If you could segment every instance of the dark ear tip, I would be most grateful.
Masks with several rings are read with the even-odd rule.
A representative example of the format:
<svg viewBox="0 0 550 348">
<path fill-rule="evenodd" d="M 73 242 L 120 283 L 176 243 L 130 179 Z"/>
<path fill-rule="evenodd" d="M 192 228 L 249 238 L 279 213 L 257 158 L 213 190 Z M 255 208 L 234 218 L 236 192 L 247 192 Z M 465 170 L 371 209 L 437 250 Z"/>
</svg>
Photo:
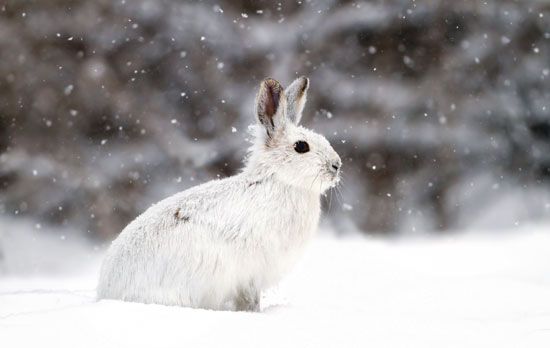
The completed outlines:
<svg viewBox="0 0 550 348">
<path fill-rule="evenodd" d="M 282 87 L 280 83 L 276 80 L 272 78 L 268 77 L 263 80 L 261 84 L 266 87 L 271 89 L 280 90 L 282 89 Z"/>
<path fill-rule="evenodd" d="M 308 78 L 305 76 L 300 76 L 298 79 L 300 80 L 302 88 L 302 91 L 306 91 L 309 86 L 309 78 Z"/>
</svg>

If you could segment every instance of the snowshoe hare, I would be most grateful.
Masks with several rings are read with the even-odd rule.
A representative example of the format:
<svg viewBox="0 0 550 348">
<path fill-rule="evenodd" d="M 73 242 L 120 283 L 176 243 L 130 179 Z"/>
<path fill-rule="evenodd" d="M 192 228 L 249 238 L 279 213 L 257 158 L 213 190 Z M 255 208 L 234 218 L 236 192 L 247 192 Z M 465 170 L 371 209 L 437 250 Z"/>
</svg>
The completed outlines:
<svg viewBox="0 0 550 348">
<path fill-rule="evenodd" d="M 320 214 L 320 195 L 339 181 L 341 159 L 324 137 L 298 125 L 301 118 L 309 82 L 306 77 L 297 78 L 285 91 L 277 80 L 268 78 L 262 82 L 256 99 L 255 114 L 257 121 L 255 139 L 241 174 L 219 180 L 211 181 L 176 194 L 154 205 L 128 225 L 112 244 L 103 263 L 98 288 L 98 298 L 212 309 L 256 311 L 260 309 L 260 292 L 275 284 L 294 263 L 316 230 Z"/>
</svg>

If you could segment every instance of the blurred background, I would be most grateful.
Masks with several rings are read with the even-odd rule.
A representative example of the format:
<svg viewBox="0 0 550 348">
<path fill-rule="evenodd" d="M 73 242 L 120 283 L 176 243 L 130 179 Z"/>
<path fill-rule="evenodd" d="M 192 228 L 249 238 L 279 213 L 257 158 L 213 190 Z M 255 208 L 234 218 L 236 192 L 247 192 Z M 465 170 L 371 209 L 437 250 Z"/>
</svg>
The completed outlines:
<svg viewBox="0 0 550 348">
<path fill-rule="evenodd" d="M 498 230 L 550 218 L 550 4 L 544 0 L 437 1 L 433 0 L 325 1 L 269 1 L 87 0 L 9 1 L 0 3 L 0 244 L 22 224 L 33 231 L 30 239 L 55 231 L 64 231 L 59 240 L 77 237 L 99 242 L 112 240 L 128 222 L 156 201 L 193 185 L 239 172 L 248 144 L 247 126 L 253 122 L 253 100 L 260 81 L 270 75 L 286 85 L 302 74 L 312 81 L 302 123 L 327 136 L 344 160 L 344 179 L 339 191 L 326 194 L 323 227 L 337 234 L 431 235 L 478 228 Z"/>
</svg>

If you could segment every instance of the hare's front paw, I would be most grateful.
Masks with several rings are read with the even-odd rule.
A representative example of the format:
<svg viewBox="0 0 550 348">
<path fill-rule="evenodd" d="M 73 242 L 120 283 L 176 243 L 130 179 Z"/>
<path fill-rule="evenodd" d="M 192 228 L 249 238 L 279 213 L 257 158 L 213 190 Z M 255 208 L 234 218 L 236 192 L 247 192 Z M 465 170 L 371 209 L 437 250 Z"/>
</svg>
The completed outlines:
<svg viewBox="0 0 550 348">
<path fill-rule="evenodd" d="M 244 289 L 238 292 L 237 296 L 234 300 L 234 307 L 236 311 L 243 311 L 256 312 L 260 311 L 260 292 L 255 289 L 250 288 L 248 289 Z"/>
</svg>

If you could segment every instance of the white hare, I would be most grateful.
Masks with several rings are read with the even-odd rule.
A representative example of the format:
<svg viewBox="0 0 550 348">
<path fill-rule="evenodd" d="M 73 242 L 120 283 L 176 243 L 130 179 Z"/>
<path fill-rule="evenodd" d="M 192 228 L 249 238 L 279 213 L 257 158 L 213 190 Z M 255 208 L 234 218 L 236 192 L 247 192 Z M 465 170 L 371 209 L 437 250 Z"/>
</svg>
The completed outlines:
<svg viewBox="0 0 550 348">
<path fill-rule="evenodd" d="M 324 137 L 298 125 L 304 107 L 309 80 L 302 77 L 295 80 L 285 91 L 275 79 L 265 79 L 261 84 L 256 100 L 255 112 L 258 122 L 254 141 L 244 169 L 238 175 L 205 183 L 174 195 L 154 205 L 128 225 L 112 244 L 103 263 L 98 288 L 98 298 L 212 309 L 256 311 L 260 309 L 260 292 L 275 284 L 294 263 L 316 230 L 320 214 L 320 195 L 339 181 L 341 159 Z"/>
</svg>

